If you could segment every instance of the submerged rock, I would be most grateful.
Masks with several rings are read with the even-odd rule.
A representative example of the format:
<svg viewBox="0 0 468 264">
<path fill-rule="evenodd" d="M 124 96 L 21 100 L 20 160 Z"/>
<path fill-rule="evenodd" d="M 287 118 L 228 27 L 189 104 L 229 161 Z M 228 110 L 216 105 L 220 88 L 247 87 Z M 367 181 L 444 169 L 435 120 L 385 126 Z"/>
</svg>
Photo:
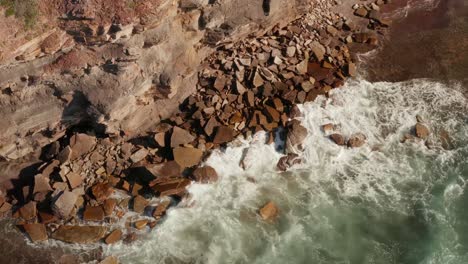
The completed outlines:
<svg viewBox="0 0 468 264">
<path fill-rule="evenodd" d="M 285 171 L 294 165 L 302 163 L 302 161 L 299 157 L 299 155 L 294 153 L 291 153 L 281 158 L 280 159 L 277 164 L 277 167 L 279 171 Z"/>
<path fill-rule="evenodd" d="M 259 213 L 262 219 L 266 221 L 272 221 L 276 219 L 278 215 L 279 211 L 276 205 L 276 204 L 271 201 L 270 201 L 262 207 L 259 211 Z"/>
<path fill-rule="evenodd" d="M 196 181 L 202 183 L 209 183 L 216 182 L 218 179 L 218 175 L 215 169 L 210 166 L 203 166 L 205 167 L 197 168 L 193 173 L 193 175 Z"/>
<path fill-rule="evenodd" d="M 415 134 L 418 138 L 425 139 L 423 140 L 427 139 L 430 133 L 428 128 L 424 125 L 422 123 L 418 122 L 415 127 Z"/>
<path fill-rule="evenodd" d="M 303 147 L 302 145 L 308 134 L 308 132 L 306 128 L 299 123 L 301 122 L 297 120 L 293 120 L 290 125 L 289 128 L 286 140 L 286 149 L 287 153 L 296 153 L 302 151 Z"/>
<path fill-rule="evenodd" d="M 364 145 L 367 139 L 365 135 L 361 133 L 356 133 L 352 135 L 351 136 L 348 141 L 348 147 L 353 148 L 358 148 Z"/>
<path fill-rule="evenodd" d="M 345 138 L 340 134 L 336 133 L 329 136 L 329 138 L 336 144 L 342 146 L 346 145 L 346 143 Z"/>
</svg>

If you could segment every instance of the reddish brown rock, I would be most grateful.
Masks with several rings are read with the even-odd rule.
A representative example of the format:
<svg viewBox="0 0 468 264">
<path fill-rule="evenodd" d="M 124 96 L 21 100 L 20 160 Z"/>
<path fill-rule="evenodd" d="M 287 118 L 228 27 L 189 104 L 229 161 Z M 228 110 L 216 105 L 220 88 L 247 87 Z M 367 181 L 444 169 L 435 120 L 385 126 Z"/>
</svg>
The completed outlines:
<svg viewBox="0 0 468 264">
<path fill-rule="evenodd" d="M 218 174 L 217 174 L 215 169 L 209 166 L 203 166 L 205 167 L 197 168 L 193 173 L 193 175 L 195 179 L 197 182 L 206 183 L 216 182 L 218 179 Z"/>
<path fill-rule="evenodd" d="M 135 222 L 134 223 L 134 227 L 139 230 L 140 230 L 146 227 L 149 221 L 150 220 L 144 219 L 143 220 L 139 220 Z"/>
<path fill-rule="evenodd" d="M 52 214 L 47 213 L 43 212 L 39 212 L 38 214 L 40 219 L 40 222 L 44 224 L 52 223 L 53 222 L 57 221 L 57 217 Z"/>
<path fill-rule="evenodd" d="M 177 177 L 181 175 L 182 169 L 180 165 L 177 162 L 173 161 L 169 161 L 163 163 L 150 165 L 146 167 L 155 177 Z"/>
<path fill-rule="evenodd" d="M 114 256 L 109 256 L 107 257 L 100 262 L 98 263 L 101 264 L 119 264 L 118 258 Z"/>
<path fill-rule="evenodd" d="M 291 167 L 294 165 L 302 163 L 302 161 L 299 157 L 299 155 L 294 153 L 291 153 L 283 157 L 281 157 L 277 164 L 277 167 L 279 171 L 286 171 Z"/>
<path fill-rule="evenodd" d="M 334 124 L 329 123 L 327 124 L 326 124 L 322 126 L 322 130 L 326 133 L 333 131 L 335 128 Z"/>
<path fill-rule="evenodd" d="M 423 124 L 418 122 L 415 127 L 415 135 L 419 138 L 424 139 L 422 140 L 427 139 L 430 133 L 429 129 L 424 125 Z"/>
<path fill-rule="evenodd" d="M 186 192 L 186 188 L 191 182 L 190 180 L 182 178 L 178 178 L 180 179 L 170 179 L 153 183 L 150 185 L 152 185 L 152 189 L 162 197 L 164 196 L 175 195 L 180 195 Z"/>
<path fill-rule="evenodd" d="M 111 183 L 98 183 L 92 187 L 92 193 L 95 198 L 99 201 L 103 201 L 107 199 L 109 196 L 113 194 L 114 190 Z"/>
<path fill-rule="evenodd" d="M 266 221 L 272 221 L 276 219 L 279 213 L 279 211 L 276 205 L 271 201 L 270 201 L 262 207 L 259 211 L 259 213 L 262 219 Z"/>
<path fill-rule="evenodd" d="M 187 168 L 192 167 L 200 163 L 202 159 L 203 154 L 202 150 L 197 148 L 183 147 L 178 147 L 173 149 L 173 153 L 174 159 L 182 168 Z"/>
<path fill-rule="evenodd" d="M 61 226 L 50 236 L 54 239 L 69 243 L 74 243 L 85 244 L 98 242 L 100 240 L 104 237 L 107 231 L 107 227 L 103 226 Z"/>
<path fill-rule="evenodd" d="M 267 115 L 271 122 L 276 122 L 277 124 L 280 120 L 280 113 L 275 109 L 269 106 L 265 106 L 265 114 Z"/>
<path fill-rule="evenodd" d="M 80 175 L 73 172 L 71 172 L 66 175 L 66 176 L 70 189 L 74 189 L 81 185 L 82 181 L 82 179 Z"/>
<path fill-rule="evenodd" d="M 64 191 L 57 199 L 54 204 L 53 206 L 53 210 L 56 215 L 62 218 L 67 218 L 71 213 L 74 208 L 75 204 L 77 201 L 78 197 L 75 193 L 67 191 Z"/>
<path fill-rule="evenodd" d="M 217 144 L 221 144 L 229 142 L 233 140 L 235 135 L 235 131 L 229 127 L 225 126 L 221 126 L 216 129 L 216 134 L 214 138 L 213 143 Z"/>
<path fill-rule="evenodd" d="M 39 224 L 36 223 L 32 224 L 25 224 L 22 226 L 28 235 L 32 242 L 35 242 L 44 241 L 48 239 L 48 237 L 45 225 L 43 224 Z"/>
<path fill-rule="evenodd" d="M 104 211 L 105 215 L 106 216 L 111 216 L 117 204 L 117 200 L 112 198 L 104 201 L 103 206 Z"/>
<path fill-rule="evenodd" d="M 162 216 L 164 216 L 171 203 L 171 201 L 170 200 L 166 200 L 157 205 L 156 209 L 154 210 L 152 215 L 155 219 L 159 220 Z"/>
<path fill-rule="evenodd" d="M 72 150 L 71 159 L 73 160 L 85 154 L 90 152 L 95 147 L 96 143 L 95 137 L 90 136 L 85 134 L 76 134 L 71 137 L 70 142 L 70 146 Z"/>
<path fill-rule="evenodd" d="M 106 244 L 113 244 L 121 240 L 122 238 L 122 231 L 119 229 L 114 229 L 104 240 Z"/>
<path fill-rule="evenodd" d="M 145 198 L 139 195 L 138 195 L 134 197 L 133 202 L 133 211 L 134 211 L 141 214 L 142 213 L 144 212 L 145 208 L 149 203 Z"/>
<path fill-rule="evenodd" d="M 333 134 L 329 136 L 332 141 L 336 144 L 342 146 L 346 145 L 345 138 L 340 134 L 334 133 L 336 134 Z"/>
<path fill-rule="evenodd" d="M 46 192 L 48 192 L 52 190 L 52 189 L 49 183 L 49 179 L 41 174 L 37 174 L 34 178 L 34 189 L 33 193 Z"/>
<path fill-rule="evenodd" d="M 30 220 L 34 219 L 37 215 L 36 202 L 31 201 L 23 206 L 19 209 L 19 215 L 25 220 Z"/>
<path fill-rule="evenodd" d="M 88 221 L 103 221 L 105 216 L 105 214 L 103 208 L 100 206 L 87 206 L 84 211 L 83 216 L 83 220 Z"/>
<path fill-rule="evenodd" d="M 187 144 L 195 140 L 195 137 L 190 134 L 190 132 L 176 126 L 173 129 L 173 131 L 171 137 L 171 146 L 172 148 Z"/>
<path fill-rule="evenodd" d="M 358 148 L 364 145 L 367 139 L 365 135 L 361 133 L 356 133 L 352 135 L 351 136 L 348 141 L 348 147 L 353 148 Z"/>
<path fill-rule="evenodd" d="M 158 146 L 161 147 L 165 147 L 166 142 L 165 144 L 166 133 L 165 132 L 162 132 L 155 134 L 154 139 Z"/>
</svg>

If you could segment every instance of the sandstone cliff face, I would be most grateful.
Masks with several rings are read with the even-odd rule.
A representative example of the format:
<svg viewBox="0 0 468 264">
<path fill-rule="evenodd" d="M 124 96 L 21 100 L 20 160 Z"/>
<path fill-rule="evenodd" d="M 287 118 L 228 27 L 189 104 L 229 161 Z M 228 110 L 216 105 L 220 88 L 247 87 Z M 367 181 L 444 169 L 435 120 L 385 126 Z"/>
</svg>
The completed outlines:
<svg viewBox="0 0 468 264">
<path fill-rule="evenodd" d="M 77 1 L 57 1 L 53 14 L 60 14 L 60 19 L 56 17 L 50 18 L 50 26 L 31 40 L 21 42 L 13 49 L 0 48 L 0 107 L 0 158 L 9 161 L 20 158 L 63 136 L 68 127 L 87 121 L 107 133 L 124 133 L 130 136 L 137 136 L 149 131 L 162 119 L 166 118 L 178 109 L 178 105 L 196 89 L 198 66 L 218 45 L 228 45 L 252 33 L 259 34 L 278 24 L 284 25 L 309 9 L 312 1 L 302 0 L 179 0 L 150 0 L 132 7 L 128 1 L 85 0 Z"/>
</svg>

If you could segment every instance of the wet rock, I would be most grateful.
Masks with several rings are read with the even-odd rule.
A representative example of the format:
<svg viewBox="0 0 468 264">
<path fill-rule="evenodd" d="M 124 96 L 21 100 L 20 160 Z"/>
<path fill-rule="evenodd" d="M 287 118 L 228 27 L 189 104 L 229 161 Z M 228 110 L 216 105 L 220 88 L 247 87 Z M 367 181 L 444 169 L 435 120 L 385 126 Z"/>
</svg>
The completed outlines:
<svg viewBox="0 0 468 264">
<path fill-rule="evenodd" d="M 143 220 L 139 220 L 135 222 L 134 223 L 134 227 L 139 230 L 140 230 L 146 227 L 149 221 L 150 220 L 144 219 Z"/>
<path fill-rule="evenodd" d="M 342 146 L 346 145 L 346 143 L 345 138 L 340 134 L 337 133 L 333 134 L 329 136 L 332 141 L 336 144 Z"/>
<path fill-rule="evenodd" d="M 303 126 L 302 126 L 298 120 L 293 120 L 290 125 L 288 129 L 288 132 L 286 140 L 286 147 L 287 153 L 295 153 L 302 150 L 302 145 L 308 134 L 307 129 Z"/>
<path fill-rule="evenodd" d="M 105 258 L 105 259 L 98 263 L 101 264 L 119 264 L 118 258 L 114 256 L 109 256 Z"/>
<path fill-rule="evenodd" d="M 200 163 L 202 159 L 203 153 L 202 149 L 187 147 L 178 147 L 173 149 L 173 153 L 174 159 L 182 168 L 187 168 L 192 167 Z"/>
<path fill-rule="evenodd" d="M 162 202 L 156 207 L 156 208 L 153 212 L 152 216 L 156 219 L 158 220 L 163 216 L 164 216 L 171 203 L 170 200 L 166 200 Z"/>
<path fill-rule="evenodd" d="M 196 181 L 202 183 L 209 183 L 216 182 L 218 179 L 218 175 L 215 169 L 209 166 L 203 166 L 205 167 L 197 168 L 193 173 L 193 175 Z"/>
<path fill-rule="evenodd" d="M 53 206 L 53 210 L 56 215 L 62 218 L 67 218 L 71 213 L 74 208 L 76 201 L 77 203 L 78 195 L 72 192 L 67 191 L 63 191 L 61 195 L 58 197 Z"/>
<path fill-rule="evenodd" d="M 366 137 L 364 134 L 360 133 L 356 133 L 352 135 L 351 135 L 348 141 L 348 147 L 353 148 L 358 148 L 364 145 L 366 141 Z"/>
<path fill-rule="evenodd" d="M 85 244 L 98 242 L 100 240 L 104 237 L 106 233 L 108 228 L 105 226 L 61 226 L 50 236 L 54 239 L 69 243 Z"/>
<path fill-rule="evenodd" d="M 214 138 L 213 143 L 217 144 L 221 144 L 229 142 L 233 140 L 235 135 L 235 134 L 234 130 L 229 127 L 225 126 L 221 126 L 216 129 L 216 134 Z"/>
<path fill-rule="evenodd" d="M 32 242 L 35 242 L 44 241 L 48 239 L 48 237 L 45 225 L 43 224 L 34 223 L 32 224 L 25 224 L 22 226 L 28 235 Z"/>
<path fill-rule="evenodd" d="M 279 171 L 286 171 L 291 167 L 297 164 L 303 163 L 302 162 L 302 161 L 299 157 L 299 155 L 294 153 L 291 153 L 283 157 L 281 157 L 277 164 L 277 167 Z"/>
<path fill-rule="evenodd" d="M 278 217 L 279 211 L 276 205 L 276 204 L 271 201 L 270 201 L 262 207 L 259 211 L 259 213 L 262 219 L 266 221 L 271 221 L 275 220 Z"/>
<path fill-rule="evenodd" d="M 187 144 L 195 140 L 195 137 L 190 134 L 190 132 L 176 126 L 173 129 L 173 131 L 171 137 L 171 146 L 172 148 Z"/>
<path fill-rule="evenodd" d="M 83 220 L 88 221 L 103 221 L 105 216 L 105 214 L 103 208 L 100 206 L 87 206 L 84 211 L 83 216 Z"/>
<path fill-rule="evenodd" d="M 150 165 L 146 167 L 155 177 L 175 177 L 180 176 L 181 173 L 183 169 L 176 161 L 170 161 L 158 164 Z"/>
<path fill-rule="evenodd" d="M 122 238 L 122 231 L 119 229 L 114 229 L 104 240 L 106 244 L 113 244 L 121 240 Z"/>
<path fill-rule="evenodd" d="M 152 189 L 162 197 L 166 196 L 175 195 L 180 195 L 186 192 L 186 187 L 192 182 L 189 180 L 184 178 L 180 178 L 178 179 L 171 179 L 160 181 L 155 182 L 150 185 L 152 185 Z"/>
<path fill-rule="evenodd" d="M 141 214 L 142 213 L 144 212 L 145 208 L 149 203 L 145 198 L 139 195 L 138 195 L 134 197 L 133 202 L 133 211 L 134 211 Z"/>
<path fill-rule="evenodd" d="M 439 137 L 441 142 L 442 147 L 446 150 L 450 150 L 453 149 L 453 144 L 449 134 L 446 130 L 442 129 L 439 133 Z"/>
<path fill-rule="evenodd" d="M 335 125 L 331 123 L 329 123 L 322 126 L 322 128 L 323 132 L 326 133 L 333 131 L 335 129 Z"/>
<path fill-rule="evenodd" d="M 104 201 L 103 206 L 103 211 L 104 209 L 105 216 L 111 216 L 117 204 L 117 200 L 115 199 L 108 199 Z"/>
<path fill-rule="evenodd" d="M 22 206 L 19 210 L 19 215 L 25 220 L 31 220 L 35 218 L 36 218 L 37 214 L 36 203 L 32 201 Z"/>
<path fill-rule="evenodd" d="M 109 196 L 113 194 L 114 190 L 111 184 L 109 183 L 99 183 L 95 185 L 94 185 L 91 190 L 94 197 L 99 201 L 103 201 L 107 199 L 108 199 Z"/>
<path fill-rule="evenodd" d="M 89 153 L 95 147 L 96 143 L 95 137 L 90 136 L 85 134 L 76 134 L 71 137 L 70 142 L 70 146 L 72 150 L 71 159 L 73 160 L 78 158 L 85 154 Z"/>
<path fill-rule="evenodd" d="M 149 153 L 148 149 L 142 148 L 132 154 L 130 157 L 130 158 L 133 163 L 137 163 L 137 162 L 141 161 L 146 158 L 146 157 Z"/>
<path fill-rule="evenodd" d="M 347 72 L 348 76 L 355 77 L 357 74 L 357 68 L 355 64 L 353 63 L 349 63 L 347 66 Z"/>
<path fill-rule="evenodd" d="M 424 125 L 423 124 L 418 122 L 415 127 L 415 135 L 419 138 L 423 139 L 423 140 L 427 139 L 430 133 L 428 128 Z"/>
</svg>

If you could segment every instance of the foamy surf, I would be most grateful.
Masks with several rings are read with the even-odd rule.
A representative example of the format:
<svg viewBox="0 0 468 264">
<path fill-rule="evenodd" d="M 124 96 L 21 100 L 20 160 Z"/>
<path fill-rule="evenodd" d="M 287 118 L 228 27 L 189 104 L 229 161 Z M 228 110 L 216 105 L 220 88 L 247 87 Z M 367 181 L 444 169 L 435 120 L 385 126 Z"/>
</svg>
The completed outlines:
<svg viewBox="0 0 468 264">
<path fill-rule="evenodd" d="M 248 140 L 238 140 L 225 149 L 214 152 L 206 163 L 216 169 L 221 178 L 217 183 L 209 185 L 194 184 L 189 189 L 191 200 L 169 211 L 163 223 L 143 239 L 130 245 L 119 244 L 105 248 L 105 253 L 120 256 L 122 263 L 467 263 L 468 257 L 463 249 L 468 242 L 458 235 L 459 221 L 453 216 L 461 213 L 459 204 L 468 199 L 464 182 L 468 176 L 467 149 L 468 127 L 467 121 L 468 105 L 466 100 L 456 88 L 427 80 L 416 80 L 403 83 L 372 83 L 362 80 L 349 81 L 342 89 L 334 90 L 329 98 L 323 97 L 300 107 L 303 113 L 302 123 L 309 131 L 303 155 L 304 163 L 296 166 L 286 173 L 277 173 L 276 164 L 281 156 L 274 145 L 265 145 L 265 134 L 261 133 Z M 423 116 L 434 132 L 442 128 L 448 131 L 455 143 L 455 149 L 448 151 L 437 146 L 437 134 L 432 133 L 436 148 L 429 149 L 422 143 L 400 143 L 401 137 L 412 129 L 417 114 Z M 349 149 L 338 146 L 331 142 L 320 128 L 325 123 L 336 123 L 339 132 L 346 136 L 360 131 L 367 136 L 367 145 L 358 149 Z M 280 217 L 275 224 L 264 223 L 257 215 L 258 207 L 272 199 L 280 209 Z"/>
</svg>

